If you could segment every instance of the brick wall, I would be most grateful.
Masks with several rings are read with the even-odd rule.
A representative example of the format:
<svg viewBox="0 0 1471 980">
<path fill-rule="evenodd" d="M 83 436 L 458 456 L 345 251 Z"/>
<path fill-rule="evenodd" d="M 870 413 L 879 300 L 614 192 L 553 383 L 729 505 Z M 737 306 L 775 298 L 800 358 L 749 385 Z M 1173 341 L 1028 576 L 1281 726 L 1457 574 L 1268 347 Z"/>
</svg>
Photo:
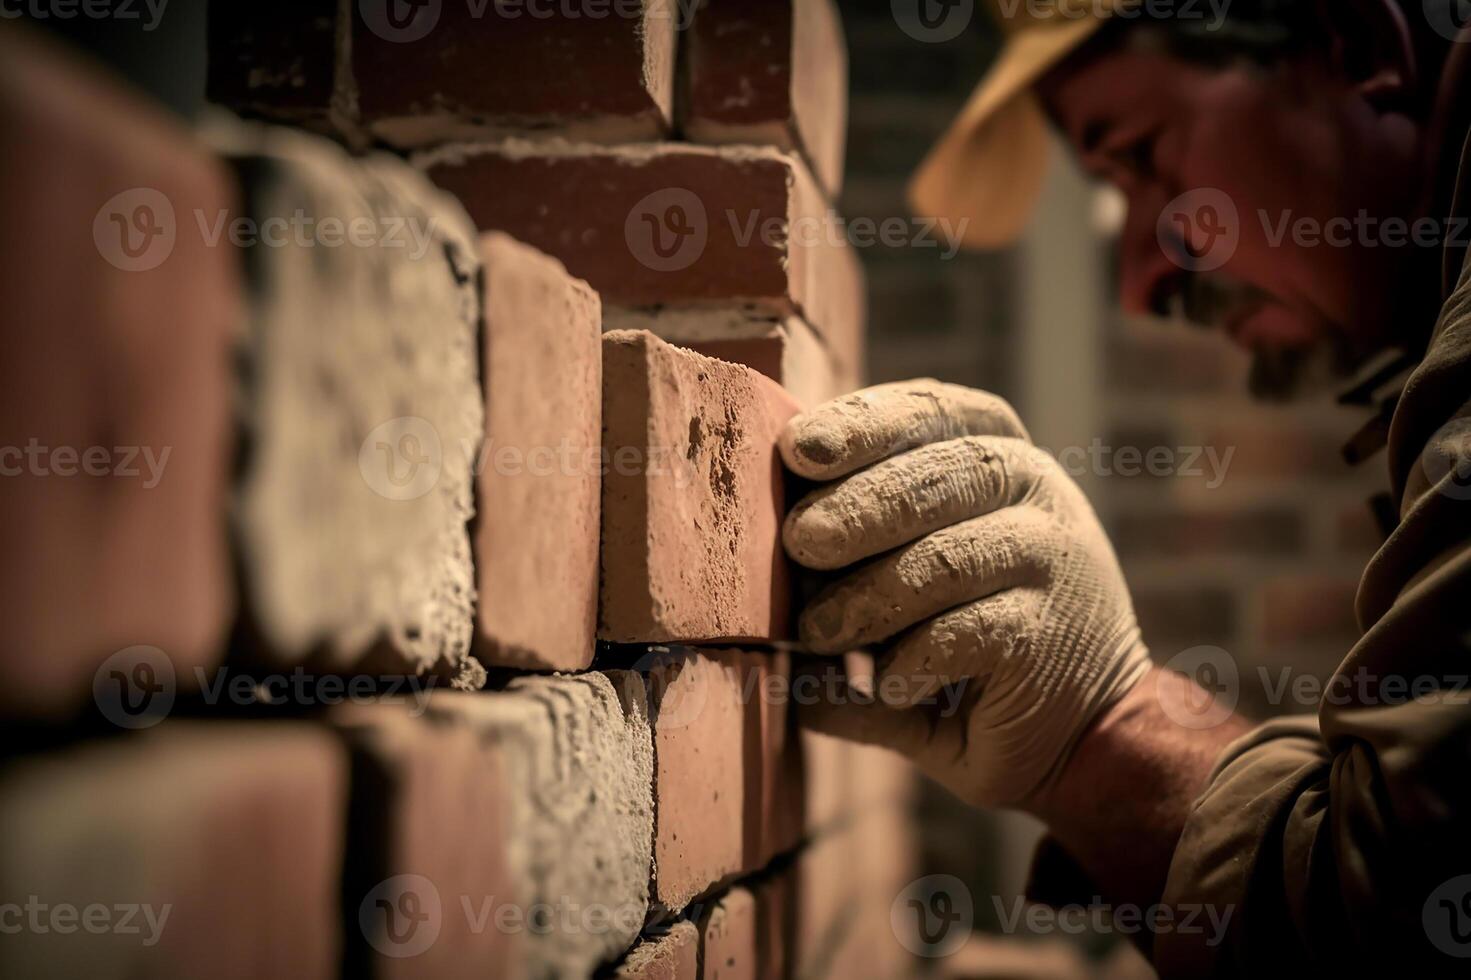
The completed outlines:
<svg viewBox="0 0 1471 980">
<path fill-rule="evenodd" d="M 253 122 L 220 115 L 191 130 L 122 80 L 26 27 L 0 30 L 4 167 L 7 340 L 3 446 L 38 447 L 0 487 L 3 498 L 6 764 L 0 783 L 0 905 L 26 920 L 0 947 L 0 974 L 22 976 L 897 977 L 911 968 L 888 917 L 913 868 L 908 769 L 895 758 L 800 732 L 791 705 L 794 580 L 776 536 L 790 493 L 772 446 L 794 412 L 859 385 L 867 372 L 865 275 L 847 236 L 793 234 L 834 225 L 848 115 L 846 43 L 837 11 L 825 0 L 704 4 L 687 24 L 653 1 L 605 7 L 603 19 L 513 17 L 496 7 L 444 5 L 433 22 L 363 3 L 213 4 L 209 95 Z"/>
</svg>

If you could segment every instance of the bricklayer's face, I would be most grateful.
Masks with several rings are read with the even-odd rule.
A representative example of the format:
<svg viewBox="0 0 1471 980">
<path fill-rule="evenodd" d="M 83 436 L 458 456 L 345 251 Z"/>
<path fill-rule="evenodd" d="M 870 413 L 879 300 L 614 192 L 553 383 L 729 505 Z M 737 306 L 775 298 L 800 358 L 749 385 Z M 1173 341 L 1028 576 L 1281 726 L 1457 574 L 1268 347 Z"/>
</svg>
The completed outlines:
<svg viewBox="0 0 1471 980">
<path fill-rule="evenodd" d="M 1305 55 L 1269 68 L 1244 64 L 1216 67 L 1186 62 L 1163 52 L 1124 43 L 1083 52 L 1045 79 L 1040 91 L 1050 113 L 1089 171 L 1116 186 L 1128 200 L 1128 216 L 1120 244 L 1120 295 L 1126 309 L 1144 314 L 1183 310 L 1191 319 L 1219 329 L 1256 354 L 1259 368 L 1301 367 L 1314 354 L 1330 352 L 1340 368 L 1385 346 L 1397 318 L 1396 287 L 1408 267 L 1439 256 L 1434 246 L 1394 245 L 1398 228 L 1385 219 L 1414 220 L 1419 205 L 1420 128 L 1408 116 L 1376 109 L 1369 83 L 1351 80 L 1326 58 Z M 1264 379 L 1263 390 L 1274 384 L 1287 394 L 1294 378 Z"/>
</svg>

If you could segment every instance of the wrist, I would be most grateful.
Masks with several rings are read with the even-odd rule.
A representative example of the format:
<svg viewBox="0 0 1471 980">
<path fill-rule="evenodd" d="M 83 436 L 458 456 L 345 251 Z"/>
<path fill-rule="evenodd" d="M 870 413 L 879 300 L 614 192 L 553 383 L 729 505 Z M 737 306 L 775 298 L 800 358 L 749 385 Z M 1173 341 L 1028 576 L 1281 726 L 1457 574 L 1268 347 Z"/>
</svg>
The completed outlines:
<svg viewBox="0 0 1471 980">
<path fill-rule="evenodd" d="M 1214 703 L 1211 695 L 1185 676 L 1153 667 L 1130 692 L 1101 716 L 1082 737 L 1059 776 L 1034 812 L 1097 883 L 1117 900 L 1151 904 L 1162 891 L 1169 863 L 1194 801 L 1205 788 L 1213 765 L 1227 746 L 1250 729 L 1251 723 Z"/>
</svg>

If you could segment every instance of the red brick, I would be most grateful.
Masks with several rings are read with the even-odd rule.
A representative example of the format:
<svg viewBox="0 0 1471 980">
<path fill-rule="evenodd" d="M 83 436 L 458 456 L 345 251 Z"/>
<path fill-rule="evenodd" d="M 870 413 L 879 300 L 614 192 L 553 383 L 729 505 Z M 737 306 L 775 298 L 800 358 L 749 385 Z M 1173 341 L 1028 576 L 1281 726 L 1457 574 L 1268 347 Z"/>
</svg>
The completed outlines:
<svg viewBox="0 0 1471 980">
<path fill-rule="evenodd" d="M 847 365 L 862 365 L 863 351 L 846 351 L 841 356 L 824 345 L 800 318 L 788 318 L 780 323 L 770 325 L 758 336 L 739 336 L 713 337 L 696 333 L 686 337 L 662 334 L 660 328 L 666 325 L 657 317 L 648 317 L 647 330 L 704 355 L 748 366 L 781 384 L 805 410 L 862 387 L 861 374 Z"/>
<path fill-rule="evenodd" d="M 759 930 L 757 898 L 745 888 L 735 888 L 705 910 L 700 920 L 701 940 L 701 980 L 767 980 L 758 971 L 759 958 L 758 939 Z"/>
<path fill-rule="evenodd" d="M 336 48 L 338 3 L 334 0 L 259 0 L 246 4 L 215 4 L 209 12 L 208 98 L 244 116 L 264 118 L 330 133 L 348 120 L 341 115 L 347 107 L 346 92 L 339 92 Z"/>
<path fill-rule="evenodd" d="M 500 694 L 437 692 L 425 703 L 409 701 L 345 707 L 334 718 L 355 752 L 354 824 L 359 830 L 346 891 L 348 921 L 369 926 L 351 935 L 346 975 L 451 977 L 585 975 L 622 955 L 640 932 L 647 908 L 652 834 L 652 752 L 644 685 L 634 673 L 594 673 L 572 676 L 521 678 Z M 397 903 L 406 888 L 423 909 L 439 906 L 438 930 L 395 945 L 375 907 L 379 899 Z M 594 908 L 609 914 L 598 928 L 579 926 Z"/>
<path fill-rule="evenodd" d="M 750 652 L 685 650 L 650 655 L 649 694 L 654 725 L 656 822 L 654 899 L 664 908 L 676 911 L 720 885 L 765 867 L 777 855 L 796 846 L 802 833 L 802 759 L 787 707 L 786 683 L 790 675 L 788 657 Z"/>
<path fill-rule="evenodd" d="M 100 744 L 11 762 L 0 782 L 0 904 L 26 905 L 32 897 L 51 908 L 130 905 L 152 908 L 162 925 L 157 944 L 147 944 L 151 929 L 143 913 L 130 920 L 142 932 L 24 931 L 0 942 L 0 974 L 11 977 L 174 978 L 336 977 L 339 965 L 339 877 L 342 861 L 346 761 L 331 736 L 298 725 L 165 723 L 161 728 Z"/>
<path fill-rule="evenodd" d="M 801 150 L 811 162 L 822 183 L 835 198 L 841 190 L 847 115 L 847 55 L 840 18 L 832 0 L 713 0 L 699 9 L 685 37 L 689 87 L 683 130 L 689 139 L 702 143 L 771 145 L 789 151 Z"/>
<path fill-rule="evenodd" d="M 753 371 L 673 347 L 644 332 L 617 331 L 604 335 L 604 451 L 610 462 L 603 483 L 602 587 L 599 636 L 607 641 L 633 643 L 788 638 L 791 629 L 789 571 L 778 537 L 785 504 L 781 463 L 774 447 L 778 433 L 799 407 L 777 385 Z"/>
<path fill-rule="evenodd" d="M 458 195 L 482 230 L 502 230 L 561 259 L 571 273 L 587 280 L 610 306 L 694 309 L 703 313 L 715 307 L 737 307 L 772 319 L 800 314 L 835 351 L 860 350 L 865 298 L 862 270 L 842 228 L 799 158 L 770 149 L 662 144 L 612 148 L 566 142 L 542 144 L 511 140 L 500 143 L 450 146 L 415 158 L 437 183 Z M 670 227 L 689 231 L 671 237 Z M 656 229 L 665 231 L 656 245 Z"/>
<path fill-rule="evenodd" d="M 81 64 L 30 31 L 12 26 L 0 32 L 0 236 L 0 252 L 8 257 L 0 293 L 6 350 L 0 369 L 0 481 L 0 618 L 7 624 L 0 652 L 0 713 L 34 718 L 66 716 L 84 704 L 98 664 L 119 650 L 143 643 L 160 648 L 172 662 L 180 688 L 192 686 L 193 669 L 217 662 L 232 607 L 226 529 L 228 468 L 232 456 L 230 352 L 242 311 L 237 254 L 230 246 L 210 248 L 195 230 L 194 212 L 215 216 L 233 207 L 236 191 L 224 170 L 175 122 L 93 67 Z M 112 221 L 150 216 L 163 234 L 131 241 L 144 249 L 133 264 Z"/>
<path fill-rule="evenodd" d="M 481 243 L 484 271 L 483 381 L 486 403 L 485 441 L 477 473 L 477 517 L 474 541 L 478 595 L 476 656 L 484 664 L 535 669 L 580 670 L 591 665 L 596 633 L 601 476 L 602 326 L 599 299 L 586 284 L 567 275 L 560 263 L 503 235 L 487 234 Z"/>
<path fill-rule="evenodd" d="M 1260 598 L 1262 617 L 1261 638 L 1270 643 L 1297 643 L 1342 639 L 1345 649 L 1360 637 L 1355 610 L 1358 580 L 1354 574 L 1313 576 L 1307 575 L 1278 578 L 1262 584 Z"/>
<path fill-rule="evenodd" d="M 409 43 L 382 38 L 358 15 L 353 18 L 352 45 L 353 74 L 364 122 L 374 134 L 398 146 L 415 146 L 517 131 L 554 132 L 575 138 L 619 142 L 659 139 L 668 132 L 673 98 L 677 0 L 644 0 L 638 18 L 622 13 L 635 5 L 625 2 L 604 5 L 602 17 L 578 4 L 443 3 L 433 30 Z"/>
<path fill-rule="evenodd" d="M 1225 553 L 1241 555 L 1293 555 L 1303 547 L 1306 535 L 1303 515 L 1286 506 L 1262 506 L 1221 511 L 1196 508 L 1183 508 L 1145 513 L 1115 514 L 1108 522 L 1116 548 L 1125 559 L 1146 556 L 1176 556 Z"/>
<path fill-rule="evenodd" d="M 386 3 L 268 2 L 222 5 L 211 11 L 209 97 L 245 115 L 308 126 L 332 133 L 359 147 L 376 137 L 399 147 L 425 146 L 444 141 L 525 132 L 616 142 L 656 139 L 668 134 L 673 100 L 676 22 L 674 0 L 647 0 L 639 17 L 623 16 L 627 3 L 605 5 L 605 16 L 588 16 L 564 4 L 547 5 L 449 2 L 426 5 L 401 30 L 381 19 Z"/>
<path fill-rule="evenodd" d="M 665 935 L 645 938 L 632 950 L 615 975 L 616 980 L 699 980 L 699 930 L 692 922 L 682 921 L 672 925 Z"/>
</svg>

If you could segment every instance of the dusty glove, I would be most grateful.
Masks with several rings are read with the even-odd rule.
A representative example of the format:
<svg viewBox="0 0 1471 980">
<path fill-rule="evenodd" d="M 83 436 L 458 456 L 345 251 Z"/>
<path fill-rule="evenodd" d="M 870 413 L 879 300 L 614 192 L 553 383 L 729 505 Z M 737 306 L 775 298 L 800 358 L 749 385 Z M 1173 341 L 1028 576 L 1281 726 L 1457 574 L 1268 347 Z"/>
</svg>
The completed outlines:
<svg viewBox="0 0 1471 980">
<path fill-rule="evenodd" d="M 813 652 L 837 654 L 868 646 L 881 647 L 875 703 L 826 698 L 800 709 L 808 725 L 832 734 L 891 747 L 913 758 L 928 773 L 971 804 L 1030 808 L 1039 802 L 1089 724 L 1143 678 L 1150 663 L 1115 555 L 1085 496 L 1049 455 L 1033 446 L 1012 408 L 994 395 L 928 380 L 878 386 L 835 400 L 791 420 L 780 446 L 789 469 L 810 480 L 835 481 L 810 493 L 788 514 L 783 533 L 785 547 L 795 561 L 818 570 L 849 569 L 806 607 L 799 622 L 801 639 Z"/>
</svg>

